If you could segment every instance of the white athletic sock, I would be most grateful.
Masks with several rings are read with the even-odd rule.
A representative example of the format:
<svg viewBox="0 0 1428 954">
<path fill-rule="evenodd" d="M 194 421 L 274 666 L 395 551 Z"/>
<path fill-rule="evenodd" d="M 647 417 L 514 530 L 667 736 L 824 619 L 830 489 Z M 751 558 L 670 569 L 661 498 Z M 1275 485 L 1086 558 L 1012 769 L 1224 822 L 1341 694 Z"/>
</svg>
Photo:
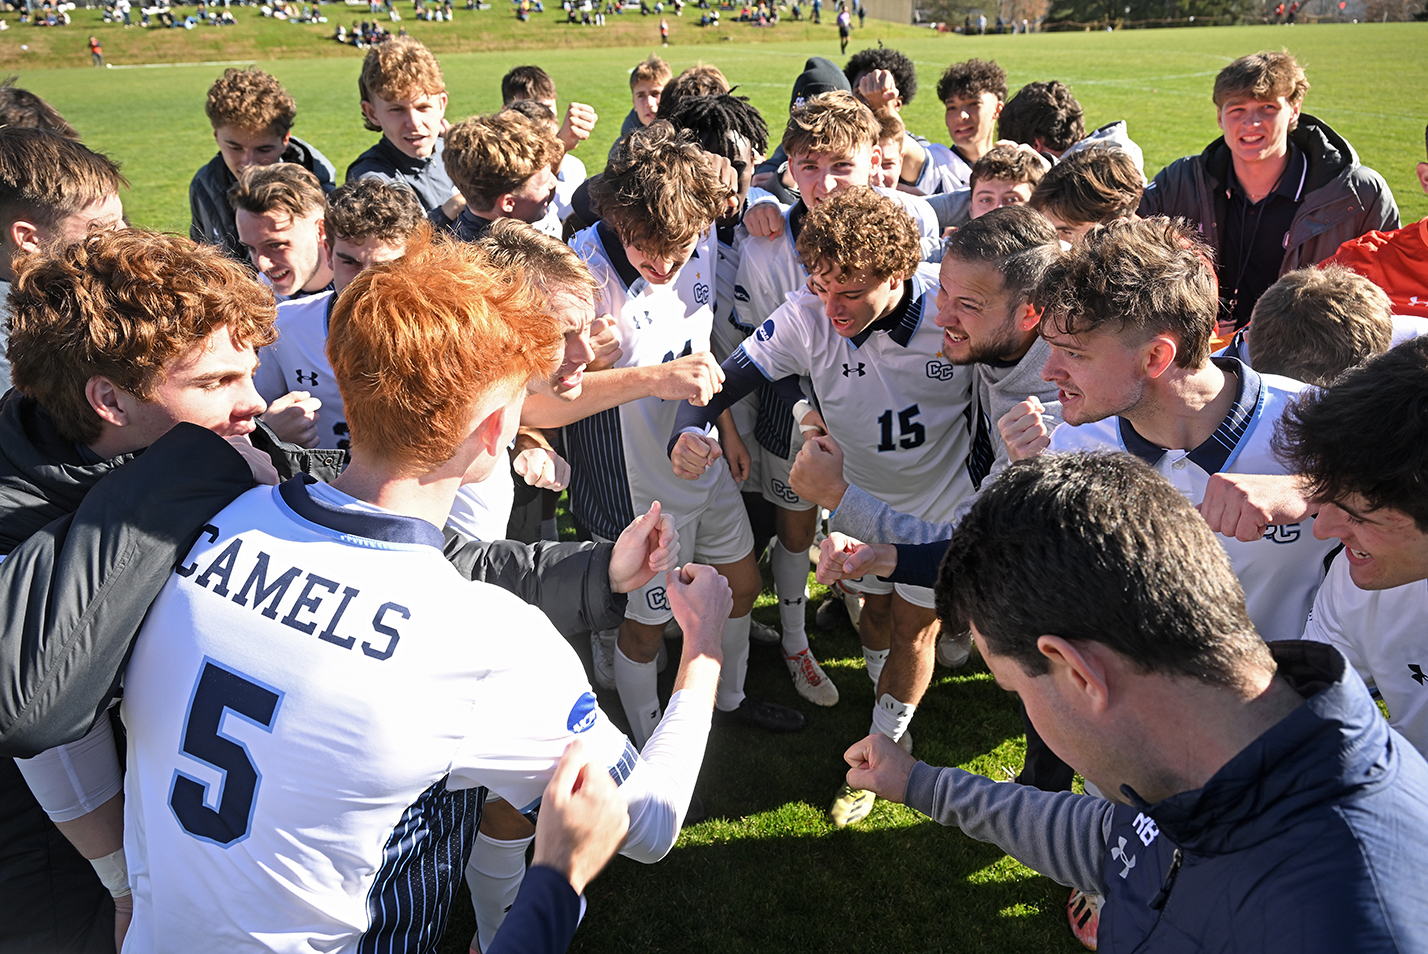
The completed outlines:
<svg viewBox="0 0 1428 954">
<path fill-rule="evenodd" d="M 807 579 L 810 565 L 807 552 L 797 553 L 787 550 L 780 541 L 775 539 L 770 556 L 775 592 L 779 599 L 780 619 L 782 631 L 782 650 L 785 655 L 796 655 L 809 647 L 805 627 L 805 613 L 807 593 Z"/>
<path fill-rule="evenodd" d="M 558 541 L 559 537 L 556 518 L 551 518 L 542 520 L 540 526 L 540 539 L 543 541 Z"/>
<path fill-rule="evenodd" d="M 657 687 L 657 662 L 639 663 L 629 659 L 617 645 L 615 650 L 614 667 L 616 687 L 630 726 L 632 739 L 638 748 L 642 748 L 661 718 Z"/>
<path fill-rule="evenodd" d="M 715 708 L 727 712 L 736 709 L 742 702 L 745 695 L 743 690 L 749 654 L 749 638 L 751 614 L 747 613 L 741 617 L 728 619 L 723 629 L 722 644 L 724 658 L 716 693 Z"/>
<path fill-rule="evenodd" d="M 880 697 L 873 709 L 871 731 L 883 734 L 895 742 L 899 740 L 908 727 L 917 707 L 900 701 L 885 692 Z"/>
<path fill-rule="evenodd" d="M 863 651 L 868 675 L 876 690 L 880 676 L 889 654 L 890 650 L 872 650 L 864 646 Z"/>
<path fill-rule="evenodd" d="M 534 836 L 508 841 L 494 839 L 478 831 L 465 875 L 471 895 L 477 923 L 477 937 L 482 951 L 490 950 L 495 935 L 517 895 L 525 874 L 525 853 Z"/>
</svg>

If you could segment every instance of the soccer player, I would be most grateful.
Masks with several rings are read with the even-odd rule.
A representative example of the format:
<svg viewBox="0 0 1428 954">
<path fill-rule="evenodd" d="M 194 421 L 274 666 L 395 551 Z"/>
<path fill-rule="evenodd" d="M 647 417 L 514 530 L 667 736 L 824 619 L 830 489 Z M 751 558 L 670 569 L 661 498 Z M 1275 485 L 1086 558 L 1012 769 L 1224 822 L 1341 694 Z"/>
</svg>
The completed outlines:
<svg viewBox="0 0 1428 954">
<path fill-rule="evenodd" d="M 1084 112 L 1069 88 L 1060 82 L 1054 81 L 1028 83 L 1005 103 L 998 118 L 998 138 L 1028 145 L 1052 159 L 1058 159 L 1072 146 L 1085 136 Z"/>
<path fill-rule="evenodd" d="M 1107 145 L 1088 148 L 1065 157 L 1050 169 L 1037 185 L 1028 203 L 1030 207 L 1043 214 L 1057 230 L 1059 237 L 1069 245 L 1078 244 L 1095 225 L 1135 215 L 1146 181 L 1130 154 L 1121 149 Z"/>
<path fill-rule="evenodd" d="M 629 79 L 632 103 L 632 109 L 622 122 L 620 137 L 627 135 L 637 128 L 649 125 L 656 120 L 662 91 L 673 75 L 668 63 L 656 55 L 652 54 L 632 68 Z"/>
<path fill-rule="evenodd" d="M 254 384 L 259 394 L 272 406 L 292 392 L 304 394 L 294 406 L 300 411 L 316 401 L 315 415 L 302 415 L 303 427 L 296 434 L 272 420 L 272 411 L 264 419 L 280 433 L 289 432 L 294 443 L 321 448 L 345 449 L 349 446 L 348 429 L 342 399 L 326 355 L 327 327 L 336 298 L 367 266 L 400 258 L 408 242 L 427 219 L 411 191 L 370 178 L 347 183 L 328 196 L 323 213 L 324 255 L 330 260 L 332 290 L 280 303 L 277 310 L 277 340 L 261 349 Z"/>
<path fill-rule="evenodd" d="M 1309 84 L 1301 67 L 1289 53 L 1266 51 L 1239 58 L 1218 72 L 1213 97 L 1223 137 L 1212 142 L 1200 155 L 1184 157 L 1162 169 L 1145 189 L 1140 214 L 1184 217 L 1196 225 L 1215 253 L 1220 305 L 1217 339 L 1225 341 L 1250 319 L 1255 301 L 1282 273 L 1330 258 L 1344 242 L 1376 229 L 1391 230 L 1399 228 L 1398 210 L 1389 187 L 1376 172 L 1359 164 L 1355 150 L 1323 121 L 1300 112 Z"/>
<path fill-rule="evenodd" d="M 280 302 L 330 290 L 334 273 L 325 250 L 324 195 L 316 176 L 295 164 L 280 163 L 266 166 L 251 166 L 240 174 L 227 196 L 234 209 L 238 236 L 252 264 Z"/>
<path fill-rule="evenodd" d="M 971 628 L 983 658 L 1001 687 L 1018 694 L 1051 746 L 1112 799 L 1036 791 L 951 768 L 932 768 L 874 734 L 846 752 L 850 785 L 865 786 L 1000 848 L 1061 883 L 1104 894 L 1108 902 L 1094 941 L 1102 953 L 1251 949 L 1269 954 L 1336 954 L 1342 950 L 1396 952 L 1428 946 L 1428 863 L 1408 833 L 1428 826 L 1428 765 L 1382 718 L 1338 651 L 1308 642 L 1262 643 L 1224 553 L 1183 495 L 1141 462 L 1119 454 L 1050 455 L 1007 468 L 959 525 L 938 582 L 938 608 L 950 628 Z"/>
<path fill-rule="evenodd" d="M 571 153 L 590 136 L 598 119 L 595 109 L 587 104 L 571 101 L 555 135 L 561 149 L 555 170 L 556 192 L 553 203 L 557 222 L 562 222 L 570 214 L 574 193 L 587 178 L 587 170 L 583 162 Z M 552 117 L 559 117 L 556 86 L 552 78 L 538 66 L 517 66 L 502 79 L 502 98 L 504 108 L 523 102 L 535 102 L 547 107 Z"/>
<path fill-rule="evenodd" d="M 939 80 L 936 93 L 946 108 L 946 125 L 952 141 L 951 150 L 952 162 L 942 173 L 946 180 L 946 186 L 936 191 L 949 191 L 969 185 L 972 166 L 994 146 L 996 139 L 996 124 L 1007 95 L 1006 73 L 997 63 L 974 58 L 948 67 Z"/>
<path fill-rule="evenodd" d="M 885 109 L 897 114 L 915 97 L 918 87 L 915 66 L 905 53 L 881 46 L 860 51 L 850 58 L 844 70 L 855 96 L 879 114 Z M 900 188 L 915 195 L 932 196 L 952 191 L 957 187 L 953 181 L 954 155 L 948 147 L 910 133 L 900 137 L 895 157 L 887 149 L 888 137 L 894 135 L 892 124 L 879 115 L 883 126 L 881 166 L 890 173 L 896 167 L 896 181 L 876 183 L 890 188 Z"/>
<path fill-rule="evenodd" d="M 123 207 L 117 191 L 126 184 L 116 163 L 73 139 L 41 129 L 7 128 L 0 130 L 0 333 L 0 342 L 5 335 L 3 322 L 9 315 L 8 295 L 14 276 L 12 257 L 23 251 L 34 251 L 53 244 L 77 241 L 92 227 L 109 228 L 123 225 Z M 0 353 L 0 394 L 10 389 L 10 362 Z"/>
<path fill-rule="evenodd" d="M 275 77 L 255 68 L 241 70 L 230 68 L 209 88 L 205 109 L 219 148 L 218 154 L 196 173 L 190 185 L 191 224 L 190 235 L 194 240 L 222 245 L 231 257 L 241 261 L 248 256 L 237 232 L 234 209 L 226 197 L 241 172 L 250 166 L 289 161 L 313 173 L 325 194 L 335 187 L 335 170 L 325 156 L 308 143 L 290 135 L 296 114 L 296 103 Z"/>
<path fill-rule="evenodd" d="M 1261 374 L 1234 358 L 1209 357 L 1216 310 L 1215 283 L 1208 250 L 1179 226 L 1159 218 L 1113 224 L 1097 231 L 1051 268 L 1035 295 L 1043 310 L 1040 331 L 1052 348 L 1042 376 L 1060 387 L 1063 421 L 1053 432 L 1040 418 L 1034 401 L 1022 402 L 998 422 L 1012 459 L 1042 451 L 1113 450 L 1131 452 L 1156 468 L 1196 505 L 1204 503 L 1214 474 L 1279 476 L 1286 472 L 1270 448 L 1275 423 L 1306 388 L 1300 381 Z M 1250 617 L 1265 640 L 1297 639 L 1323 576 L 1323 561 L 1330 549 L 1300 521 L 1220 537 L 1244 589 Z"/>
<path fill-rule="evenodd" d="M 432 245 L 362 273 L 334 308 L 328 347 L 352 425 L 352 462 L 331 485 L 296 478 L 276 488 L 257 488 L 218 514 L 151 610 L 127 670 L 123 708 L 129 739 L 126 814 L 135 897 L 134 944 L 255 950 L 298 949 L 320 935 L 343 947 L 383 936 L 405 946 L 440 932 L 460 871 L 452 863 L 478 814 L 480 785 L 525 808 L 536 802 L 565 746 L 577 736 L 620 783 L 631 814 L 625 854 L 652 863 L 671 848 L 699 766 L 718 671 L 720 630 L 730 604 L 728 587 L 708 568 L 686 567 L 665 583 L 686 632 L 686 654 L 667 716 L 642 757 L 599 711 L 575 656 L 538 612 L 491 586 L 461 585 L 441 554 L 441 522 L 461 481 L 495 467 L 515 428 L 527 382 L 553 368 L 562 336 L 525 285 L 495 276 L 472 245 Z M 251 728 L 215 720 L 226 707 Z M 176 751 L 167 738 L 175 731 L 188 740 Z M 235 896 L 236 879 L 251 886 Z"/>
<path fill-rule="evenodd" d="M 1396 231 L 1385 232 L 1374 230 L 1342 244 L 1332 257 L 1326 260 L 1349 267 L 1372 280 L 1391 296 L 1395 315 L 1428 318 L 1428 217 Z M 1428 194 L 1428 162 L 1419 162 L 1416 167 L 1416 175 L 1424 191 Z M 1428 128 L 1425 128 L 1425 143 L 1428 143 Z"/>
<path fill-rule="evenodd" d="M 969 215 L 973 220 L 994 209 L 1028 202 L 1034 190 L 1049 168 L 1046 160 L 1028 148 L 999 144 L 974 163 L 969 180 L 971 199 Z"/>
<path fill-rule="evenodd" d="M 1379 692 L 1389 711 L 1389 722 L 1421 752 L 1428 753 L 1428 708 L 1426 704 L 1422 631 L 1428 608 L 1428 497 L 1423 490 L 1428 469 L 1425 410 L 1428 406 L 1428 339 L 1419 336 L 1345 373 L 1328 390 L 1311 392 L 1286 413 L 1278 442 L 1292 469 L 1302 476 L 1317 510 L 1313 532 L 1323 539 L 1337 538 L 1343 545 L 1316 596 L 1303 638 L 1329 643 L 1345 654 L 1355 670 Z"/>
<path fill-rule="evenodd" d="M 0 407 L 3 552 L 10 555 L 22 542 L 72 511 L 96 482 L 143 450 L 180 420 L 202 425 L 222 437 L 244 439 L 264 405 L 249 383 L 254 345 L 272 340 L 272 299 L 246 269 L 211 246 L 196 247 L 187 239 L 122 230 L 75 237 L 77 245 L 52 256 L 32 254 L 17 259 L 10 344 L 16 387 Z M 18 762 L 0 758 L 5 821 L 0 833 L 0 942 L 14 950 L 102 950 L 124 934 L 130 902 L 123 852 L 121 776 L 104 696 L 96 710 L 86 706 L 74 744 Z M 162 485 L 170 519 L 200 524 L 216 507 L 194 509 L 194 468 L 223 490 L 234 483 L 229 451 L 180 437 L 178 460 L 159 449 L 154 456 L 185 472 Z M 92 643 L 125 631 L 113 613 L 93 607 L 94 636 L 77 641 L 83 661 L 72 659 L 67 674 L 105 656 Z M 51 613 L 90 616 L 84 586 L 59 590 Z M 149 544 L 129 542 L 126 559 L 146 545 L 159 548 L 170 533 L 148 525 Z M 115 173 L 103 158 L 90 154 L 91 172 Z M 121 592 L 144 591 L 144 576 L 128 577 Z M 245 465 L 230 496 L 252 485 Z M 13 596 L 6 611 L 21 616 L 22 602 Z M 117 683 L 112 671 L 98 681 L 106 688 Z M 151 600 L 166 569 L 145 593 Z M 93 553 L 83 553 L 83 562 L 103 562 Z M 63 713 L 48 720 L 69 725 Z"/>
<path fill-rule="evenodd" d="M 729 191 L 712 173 L 708 159 L 693 139 L 662 120 L 623 139 L 614 161 L 591 191 L 601 222 L 577 234 L 570 244 L 588 264 L 598 286 L 597 310 L 614 317 L 623 352 L 615 368 L 660 364 L 709 350 L 716 262 L 711 226 L 729 205 Z M 577 521 L 597 538 L 610 538 L 630 515 L 658 499 L 681 533 L 681 548 L 713 564 L 731 582 L 734 610 L 724 632 L 725 667 L 716 704 L 719 722 L 754 725 L 771 731 L 794 731 L 804 725 L 801 713 L 752 698 L 742 688 L 748 656 L 750 611 L 761 586 L 752 552 L 753 537 L 728 465 L 712 468 L 694 481 L 679 481 L 670 470 L 662 452 L 674 422 L 675 406 L 655 397 L 646 397 L 582 419 L 566 429 L 566 445 L 572 467 L 571 510 Z M 670 611 L 666 592 L 657 579 L 631 598 L 614 657 L 614 678 L 635 739 L 643 745 L 660 716 L 656 685 L 656 658 Z M 737 443 L 738 435 L 728 426 L 723 439 Z"/>
<path fill-rule="evenodd" d="M 562 146 L 546 125 L 510 108 L 492 115 L 473 117 L 451 127 L 446 136 L 445 162 L 449 174 L 466 199 L 466 207 L 451 228 L 453 233 L 464 241 L 477 241 L 487 233 L 494 221 L 507 217 L 534 224 L 545 218 L 559 187 L 554 170 L 562 157 Z"/>
<path fill-rule="evenodd" d="M 973 489 L 968 464 L 971 378 L 944 358 L 942 330 L 926 319 L 935 309 L 937 272 L 922 265 L 916 228 L 897 202 L 864 186 L 846 189 L 820 202 L 804 219 L 797 242 L 798 256 L 807 269 L 807 284 L 768 317 L 724 365 L 726 386 L 707 407 L 682 406 L 667 442 L 676 475 L 698 478 L 714 466 L 721 448 L 704 431 L 718 413 L 760 384 L 794 375 L 809 377 L 823 413 L 806 413 L 798 424 L 824 430 L 843 448 L 848 477 L 902 512 L 944 521 Z M 851 586 L 866 595 L 860 626 L 869 677 L 877 684 L 871 727 L 910 748 L 907 728 L 930 679 L 937 626 L 930 589 L 890 585 L 866 577 Z M 837 825 L 863 817 L 871 807 L 871 795 L 844 792 L 832 811 Z M 786 659 L 792 671 L 802 660 Z"/>
<path fill-rule="evenodd" d="M 434 225 L 442 226 L 457 220 L 465 202 L 447 174 L 442 159 L 442 135 L 449 126 L 445 119 L 448 96 L 439 64 L 433 54 L 417 40 L 407 37 L 396 37 L 368 48 L 359 78 L 362 118 L 367 129 L 382 132 L 382 138 L 347 167 L 346 181 L 370 176 L 409 186 L 417 196 Z"/>
</svg>

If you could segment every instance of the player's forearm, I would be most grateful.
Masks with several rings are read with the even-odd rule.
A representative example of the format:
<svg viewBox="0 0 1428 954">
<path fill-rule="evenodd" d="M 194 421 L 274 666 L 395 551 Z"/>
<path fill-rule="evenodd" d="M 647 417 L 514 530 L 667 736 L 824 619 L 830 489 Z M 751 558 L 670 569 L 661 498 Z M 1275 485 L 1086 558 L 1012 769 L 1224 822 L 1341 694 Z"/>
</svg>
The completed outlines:
<svg viewBox="0 0 1428 954">
<path fill-rule="evenodd" d="M 867 542 L 909 544 L 916 544 L 949 539 L 963 511 L 960 506 L 951 522 L 933 523 L 895 510 L 889 505 L 856 485 L 849 485 L 835 511 L 830 515 L 829 529 Z"/>
<path fill-rule="evenodd" d="M 719 663 L 702 656 L 682 667 L 664 716 L 645 745 L 633 772 L 620 789 L 630 806 L 629 834 L 619 853 L 642 863 L 654 863 L 665 856 L 676 841 L 700 771 L 712 717 L 714 689 L 718 681 Z"/>
<path fill-rule="evenodd" d="M 706 432 L 713 423 L 732 406 L 769 380 L 749 358 L 741 346 L 720 366 L 725 376 L 722 389 L 704 406 L 696 406 L 686 401 L 677 410 L 675 423 L 667 445 L 667 454 L 671 454 L 680 434 L 691 428 Z"/>
<path fill-rule="evenodd" d="M 529 394 L 524 403 L 521 418 L 522 426 L 538 428 L 552 428 L 564 426 L 625 403 L 648 396 L 652 393 L 654 375 L 659 372 L 658 366 L 617 368 L 585 373 L 580 395 L 571 401 L 539 393 Z"/>
<path fill-rule="evenodd" d="M 1049 793 L 1014 783 L 1002 783 L 956 768 L 935 768 L 918 761 L 909 776 L 904 803 L 944 825 L 955 826 L 974 839 L 994 844 L 1021 862 L 1060 883 L 1101 895 L 1106 893 L 1104 865 L 1107 833 L 1112 820 L 1113 804 L 1102 799 L 1068 792 Z"/>
</svg>

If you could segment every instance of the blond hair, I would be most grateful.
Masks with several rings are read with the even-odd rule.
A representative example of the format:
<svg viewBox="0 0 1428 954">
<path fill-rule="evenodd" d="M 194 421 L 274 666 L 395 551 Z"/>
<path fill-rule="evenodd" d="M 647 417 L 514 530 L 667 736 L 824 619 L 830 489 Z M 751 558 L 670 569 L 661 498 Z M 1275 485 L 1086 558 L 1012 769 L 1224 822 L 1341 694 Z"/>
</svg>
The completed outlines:
<svg viewBox="0 0 1428 954">
<path fill-rule="evenodd" d="M 364 59 L 359 78 L 359 90 L 361 101 L 370 103 L 373 95 L 389 100 L 408 99 L 444 93 L 446 89 L 440 66 L 435 56 L 420 42 L 409 37 L 394 37 L 369 49 Z M 373 123 L 363 114 L 364 128 L 373 131 L 380 131 L 381 127 Z"/>
<path fill-rule="evenodd" d="M 278 80 L 267 72 L 254 68 L 242 70 L 229 68 L 209 89 L 204 109 L 214 129 L 229 126 L 248 132 L 264 132 L 278 136 L 286 135 L 294 123 L 296 112 L 295 101 Z"/>
<path fill-rule="evenodd" d="M 879 124 L 871 109 L 847 91 L 835 90 L 812 96 L 791 111 L 782 142 L 785 153 L 789 156 L 817 154 L 854 154 L 859 148 L 876 146 L 879 141 Z"/>
</svg>

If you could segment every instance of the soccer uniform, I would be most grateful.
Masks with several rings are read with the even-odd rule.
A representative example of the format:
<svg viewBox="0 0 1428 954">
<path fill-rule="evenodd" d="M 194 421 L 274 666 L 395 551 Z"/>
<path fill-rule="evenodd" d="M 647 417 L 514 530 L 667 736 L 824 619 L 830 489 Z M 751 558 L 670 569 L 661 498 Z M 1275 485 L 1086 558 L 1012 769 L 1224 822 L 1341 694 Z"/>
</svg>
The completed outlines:
<svg viewBox="0 0 1428 954">
<path fill-rule="evenodd" d="M 443 557 L 441 531 L 423 521 L 385 511 L 299 477 L 277 487 L 255 487 L 213 518 L 150 610 L 127 670 L 123 713 L 128 732 L 125 841 L 136 905 L 126 950 L 429 951 L 439 942 L 477 820 L 484 785 L 523 810 L 538 800 L 564 748 L 576 735 L 585 740 L 591 760 L 608 767 L 631 805 L 632 836 L 623 851 L 653 861 L 674 841 L 681 792 L 664 805 L 634 749 L 599 710 L 577 657 L 538 611 L 496 587 L 464 581 Z"/>
<path fill-rule="evenodd" d="M 830 433 L 844 451 L 844 478 L 876 495 L 898 511 L 935 521 L 949 520 L 957 503 L 974 490 L 969 466 L 972 369 L 956 367 L 941 357 L 942 332 L 932 321 L 938 284 L 937 269 L 924 264 L 909 278 L 903 299 L 892 312 L 852 339 L 837 335 L 817 296 L 805 288 L 794 293 L 748 338 L 726 365 L 725 389 L 708 408 L 683 407 L 676 430 L 705 425 L 728 400 L 735 400 L 759 379 L 776 380 L 792 375 L 809 376 Z M 918 605 L 931 606 L 931 591 L 899 585 L 899 593 Z"/>
<path fill-rule="evenodd" d="M 927 196 L 951 192 L 969 187 L 971 166 L 956 148 L 932 142 L 920 136 L 912 137 L 928 152 L 915 183 L 908 183 L 922 195 Z"/>
<path fill-rule="evenodd" d="M 675 477 L 664 448 L 680 403 L 649 396 L 600 412 L 563 429 L 572 473 L 569 490 L 572 511 L 581 524 L 598 537 L 615 540 L 628 524 L 657 500 L 681 532 L 682 561 L 692 558 L 718 565 L 736 562 L 752 551 L 753 537 L 726 462 L 721 462 L 695 481 Z M 630 263 L 618 238 L 606 224 L 599 223 L 573 236 L 571 244 L 588 266 L 597 283 L 595 313 L 613 316 L 624 352 L 615 367 L 652 366 L 709 349 L 716 264 L 713 235 L 706 232 L 673 282 L 665 285 L 650 285 Z M 644 624 L 662 624 L 671 617 L 661 578 L 657 578 L 631 596 L 627 616 Z"/>
<path fill-rule="evenodd" d="M 1428 629 L 1428 581 L 1422 580 L 1383 590 L 1362 590 L 1351 581 L 1347 557 L 1341 553 L 1334 561 L 1314 601 L 1302 638 L 1328 643 L 1343 653 L 1364 682 L 1377 688 L 1389 710 L 1389 723 L 1420 751 L 1428 755 L 1428 647 L 1423 637 Z"/>
<path fill-rule="evenodd" d="M 1233 358 L 1213 358 L 1217 365 L 1237 378 L 1236 401 L 1213 435 L 1197 448 L 1165 450 L 1142 438 L 1126 420 L 1116 417 L 1077 426 L 1062 422 L 1052 434 L 1049 452 L 1109 450 L 1131 452 L 1159 471 L 1196 506 L 1202 501 L 1209 476 L 1217 472 L 1271 475 L 1287 473 L 1270 448 L 1274 430 L 1287 405 L 1293 402 L 1307 385 L 1284 377 L 1260 374 Z M 1269 527 L 1261 539 L 1247 543 L 1220 534 L 1217 538 L 1227 553 L 1244 590 L 1249 616 L 1264 640 L 1299 639 L 1325 571 L 1324 561 L 1335 544 L 1315 539 L 1310 519 L 1297 524 Z"/>
<path fill-rule="evenodd" d="M 321 401 L 318 417 L 319 448 L 346 449 L 349 445 L 344 404 L 328 361 L 325 348 L 331 312 L 336 296 L 332 291 L 277 304 L 277 339 L 258 351 L 259 365 L 254 377 L 254 386 L 262 398 L 269 403 L 291 391 L 306 391 Z"/>
</svg>

